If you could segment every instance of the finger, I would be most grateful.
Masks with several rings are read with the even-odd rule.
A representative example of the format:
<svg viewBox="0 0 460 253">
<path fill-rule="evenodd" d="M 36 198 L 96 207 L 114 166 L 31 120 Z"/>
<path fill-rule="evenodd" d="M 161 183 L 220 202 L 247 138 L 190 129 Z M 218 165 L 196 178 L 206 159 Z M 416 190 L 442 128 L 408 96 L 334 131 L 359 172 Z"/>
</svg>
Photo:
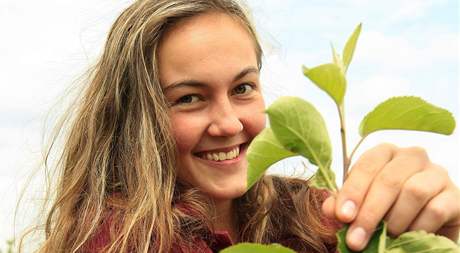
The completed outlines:
<svg viewBox="0 0 460 253">
<path fill-rule="evenodd" d="M 444 227 L 446 228 L 458 226 L 460 214 L 460 207 L 459 203 L 460 195 L 457 189 L 449 188 L 438 195 L 427 203 L 427 204 L 415 220 L 410 226 L 409 230 L 424 230 L 430 233 L 436 232 Z M 446 234 L 445 236 L 451 237 L 453 235 Z"/>
<path fill-rule="evenodd" d="M 396 146 L 389 144 L 381 144 L 365 152 L 353 166 L 342 188 L 337 195 L 336 208 L 336 216 L 339 221 L 346 223 L 353 221 L 371 183 L 374 177 L 384 166 L 387 163 L 392 159 L 394 150 L 396 149 Z"/>
<path fill-rule="evenodd" d="M 406 149 L 400 149 L 391 162 L 390 162 L 376 175 L 360 208 L 356 218 L 350 226 L 350 230 L 347 234 L 347 245 L 354 250 L 361 250 L 366 246 L 369 239 L 377 225 L 381 221 L 385 214 L 389 211 L 399 194 L 403 185 L 410 177 L 424 168 L 426 162 L 424 156 L 418 152 L 419 148 L 408 148 Z"/>
<path fill-rule="evenodd" d="M 322 207 L 322 211 L 325 216 L 330 219 L 334 219 L 335 217 L 335 212 L 334 214 L 335 207 L 335 203 L 336 201 L 334 196 L 330 196 L 323 202 Z"/>
<path fill-rule="evenodd" d="M 456 242 L 460 240 L 460 217 L 458 217 L 455 221 L 454 223 L 448 225 L 442 226 L 437 232 L 436 230 L 436 234 L 447 237 L 448 238 Z"/>
<path fill-rule="evenodd" d="M 394 236 L 397 236 L 406 231 L 411 224 L 415 219 L 419 213 L 428 202 L 430 200 L 446 188 L 448 182 L 448 176 L 446 171 L 438 166 L 433 164 L 429 169 L 420 172 L 412 176 L 405 182 L 401 191 L 395 203 L 387 214 L 385 219 L 388 225 L 388 232 Z"/>
</svg>

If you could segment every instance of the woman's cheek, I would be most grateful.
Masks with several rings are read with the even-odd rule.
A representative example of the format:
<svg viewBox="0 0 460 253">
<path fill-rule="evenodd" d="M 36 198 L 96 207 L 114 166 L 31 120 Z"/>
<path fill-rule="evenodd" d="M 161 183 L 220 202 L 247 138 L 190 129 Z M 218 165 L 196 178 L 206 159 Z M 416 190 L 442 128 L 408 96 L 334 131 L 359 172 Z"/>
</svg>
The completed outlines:
<svg viewBox="0 0 460 253">
<path fill-rule="evenodd" d="M 244 116 L 241 120 L 246 129 L 247 133 L 248 133 L 253 137 L 254 137 L 262 131 L 266 126 L 266 115 L 264 112 L 264 105 L 263 100 L 258 101 L 260 102 L 254 104 L 251 108 L 249 108 L 244 112 Z"/>
<path fill-rule="evenodd" d="M 251 134 L 252 135 L 256 136 L 258 134 L 265 128 L 266 124 L 266 115 L 263 113 L 256 113 L 258 114 L 254 117 L 256 121 L 253 126 L 249 131 Z"/>
<path fill-rule="evenodd" d="M 179 153 L 186 152 L 192 150 L 196 142 L 199 138 L 196 133 L 197 131 L 193 129 L 197 128 L 196 124 L 196 120 L 190 118 L 185 115 L 177 114 L 171 116 L 171 122 L 172 130 L 176 143 Z"/>
</svg>

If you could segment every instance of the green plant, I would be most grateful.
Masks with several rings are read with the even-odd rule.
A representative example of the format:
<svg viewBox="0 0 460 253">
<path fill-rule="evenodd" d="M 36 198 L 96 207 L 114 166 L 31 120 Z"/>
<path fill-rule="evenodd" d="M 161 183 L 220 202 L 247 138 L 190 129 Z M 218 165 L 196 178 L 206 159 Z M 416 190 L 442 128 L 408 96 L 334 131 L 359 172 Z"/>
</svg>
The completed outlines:
<svg viewBox="0 0 460 253">
<path fill-rule="evenodd" d="M 15 252 L 13 250 L 14 244 L 14 240 L 7 240 L 6 243 L 7 246 L 6 253 L 11 253 Z M 3 253 L 3 250 L 0 249 L 0 253 Z"/>
<path fill-rule="evenodd" d="M 324 119 L 312 104 L 298 97 L 281 97 L 266 110 L 271 126 L 262 131 L 253 141 L 248 150 L 248 187 L 251 187 L 270 165 L 291 156 L 303 156 L 319 168 L 310 181 L 311 186 L 336 192 L 338 188 L 335 182 L 335 174 L 331 169 L 332 157 L 331 144 Z M 426 102 L 421 98 L 409 96 L 403 97 L 393 97 L 380 104 L 364 117 L 359 128 L 361 139 L 348 156 L 346 137 L 344 99 L 347 85 L 346 74 L 352 59 L 361 30 L 361 24 L 359 24 L 347 42 L 343 50 L 341 57 L 332 46 L 333 62 L 310 68 L 303 66 L 303 73 L 316 85 L 330 96 L 337 107 L 340 120 L 340 134 L 342 142 L 343 168 L 343 177 L 345 181 L 353 154 L 366 137 L 372 133 L 378 131 L 392 129 L 425 131 L 448 135 L 452 133 L 455 127 L 455 121 L 451 113 L 446 110 Z M 386 223 L 381 222 L 377 230 L 373 235 L 364 252 L 392 253 L 401 252 L 460 252 L 460 248 L 452 241 L 444 237 L 419 231 L 408 232 L 401 235 L 397 238 L 392 238 L 387 235 Z M 221 252 L 225 253 L 262 252 L 293 252 L 278 245 L 239 244 Z M 341 253 L 351 252 L 344 243 L 348 225 L 337 232 L 338 242 L 338 248 Z"/>
</svg>

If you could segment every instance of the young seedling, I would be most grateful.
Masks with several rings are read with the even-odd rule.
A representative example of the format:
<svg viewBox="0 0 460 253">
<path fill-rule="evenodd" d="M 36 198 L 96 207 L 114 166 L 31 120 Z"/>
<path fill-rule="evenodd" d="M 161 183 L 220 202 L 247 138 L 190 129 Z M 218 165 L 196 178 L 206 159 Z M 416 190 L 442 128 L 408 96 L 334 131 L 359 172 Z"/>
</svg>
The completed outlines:
<svg viewBox="0 0 460 253">
<path fill-rule="evenodd" d="M 266 110 L 271 126 L 262 131 L 252 142 L 248 149 L 247 159 L 249 163 L 247 180 L 248 189 L 258 180 L 271 165 L 286 158 L 300 155 L 319 168 L 309 181 L 310 186 L 331 191 L 333 195 L 338 189 L 335 180 L 335 173 L 331 170 L 332 158 L 332 151 L 331 144 L 325 123 L 321 115 L 312 104 L 298 97 L 281 97 Z M 352 59 L 361 30 L 360 23 L 348 40 L 343 50 L 341 58 L 332 45 L 333 62 L 325 64 L 312 68 L 302 67 L 304 75 L 331 97 L 337 107 L 340 121 L 340 133 L 342 144 L 343 168 L 343 178 L 345 182 L 353 155 L 359 146 L 368 135 L 377 131 L 393 129 L 424 131 L 447 135 L 451 134 L 455 127 L 455 120 L 450 112 L 429 103 L 420 98 L 411 96 L 393 97 L 381 103 L 365 116 L 360 125 L 359 132 L 361 139 L 349 156 L 347 149 L 344 100 L 347 86 L 346 74 Z M 406 232 L 395 239 L 388 236 L 385 222 L 381 222 L 367 246 L 362 252 L 371 253 L 446 252 L 460 253 L 460 247 L 450 240 L 444 237 L 420 231 Z M 289 253 L 293 251 L 277 244 L 267 245 L 244 243 L 225 249 L 221 253 L 255 253 L 264 252 Z M 337 234 L 339 252 L 344 253 L 353 252 L 345 245 L 345 236 L 348 228 L 346 224 Z"/>
</svg>

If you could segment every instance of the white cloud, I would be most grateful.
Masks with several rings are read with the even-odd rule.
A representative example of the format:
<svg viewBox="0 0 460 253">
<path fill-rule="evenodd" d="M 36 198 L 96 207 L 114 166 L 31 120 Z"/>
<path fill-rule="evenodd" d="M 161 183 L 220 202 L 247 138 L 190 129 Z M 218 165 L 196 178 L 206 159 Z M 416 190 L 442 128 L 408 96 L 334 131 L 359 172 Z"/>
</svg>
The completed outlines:
<svg viewBox="0 0 460 253">
<path fill-rule="evenodd" d="M 405 72 L 409 70 L 414 70 L 429 69 L 439 64 L 454 63 L 459 61 L 454 52 L 458 51 L 459 35 L 452 33 L 443 33 L 445 34 L 433 33 L 430 37 L 420 38 L 422 39 L 401 35 L 389 35 L 376 31 L 364 31 L 360 39 L 358 48 L 356 51 L 356 57 L 362 64 L 376 64 L 389 71 Z"/>
<path fill-rule="evenodd" d="M 365 79 L 352 84 L 348 88 L 347 98 L 346 102 L 353 108 L 357 109 L 366 108 L 370 108 L 374 106 L 392 96 L 399 96 L 411 94 L 411 87 L 409 81 L 397 76 L 385 75 L 372 75 Z"/>
<path fill-rule="evenodd" d="M 390 14 L 389 18 L 390 22 L 398 22 L 404 20 L 410 20 L 419 18 L 425 16 L 428 11 L 432 8 L 437 5 L 441 5 L 447 2 L 446 1 L 440 0 L 419 0 L 415 1 L 411 0 L 398 0 L 400 1 L 395 1 L 395 5 L 399 5 L 399 9 L 394 12 Z M 387 2 L 384 3 L 387 4 Z"/>
<path fill-rule="evenodd" d="M 392 0 L 381 1 L 361 0 L 337 0 L 336 3 L 339 4 L 349 11 L 376 13 L 380 12 L 380 15 L 385 15 L 385 21 L 392 24 L 409 20 L 412 21 L 424 17 L 435 7 L 444 6 L 449 0 Z"/>
</svg>

